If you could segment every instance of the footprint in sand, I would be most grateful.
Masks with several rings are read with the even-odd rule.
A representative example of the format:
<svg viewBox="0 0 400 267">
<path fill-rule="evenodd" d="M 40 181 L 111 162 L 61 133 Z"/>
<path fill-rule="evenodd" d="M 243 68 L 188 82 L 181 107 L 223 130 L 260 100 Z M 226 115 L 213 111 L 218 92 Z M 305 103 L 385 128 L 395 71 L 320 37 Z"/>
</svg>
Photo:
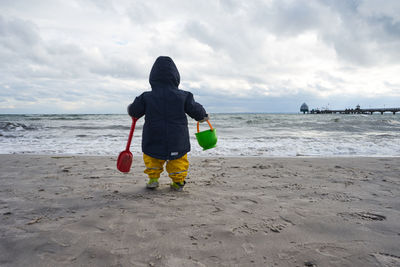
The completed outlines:
<svg viewBox="0 0 400 267">
<path fill-rule="evenodd" d="M 312 192 L 301 195 L 302 198 L 308 198 L 308 199 L 316 201 L 316 199 L 327 199 L 342 202 L 349 202 L 361 200 L 360 198 L 353 196 L 347 193 L 337 192 L 332 193 L 315 191 L 313 192 Z"/>
<path fill-rule="evenodd" d="M 380 263 L 381 266 L 394 266 L 400 266 L 400 256 L 384 253 L 373 253 L 372 256 L 374 256 L 376 260 Z"/>
<path fill-rule="evenodd" d="M 342 258 L 346 257 L 350 255 L 348 251 L 348 249 L 334 245 L 326 244 L 324 244 L 320 246 L 322 247 L 317 248 L 316 251 L 317 252 L 325 256 L 332 257 L 337 257 Z"/>
<path fill-rule="evenodd" d="M 386 216 L 372 213 L 368 212 L 352 212 L 354 213 L 349 212 L 346 212 L 342 213 L 338 213 L 338 215 L 346 219 L 359 219 L 369 221 L 381 221 L 386 220 Z"/>
<path fill-rule="evenodd" d="M 236 227 L 232 229 L 233 234 L 237 236 L 246 236 L 257 233 L 258 231 L 259 230 L 252 227 L 254 226 L 250 226 L 246 224 L 243 224 L 243 225 Z"/>
<path fill-rule="evenodd" d="M 258 164 L 251 167 L 254 168 L 263 169 L 267 169 L 271 168 L 271 165 L 266 165 Z"/>
<path fill-rule="evenodd" d="M 243 248 L 246 254 L 250 254 L 254 253 L 254 245 L 251 243 L 244 243 L 243 245 L 242 243 L 242 248 Z"/>
<path fill-rule="evenodd" d="M 236 227 L 232 229 L 233 234 L 240 236 L 248 236 L 259 232 L 264 233 L 266 234 L 270 232 L 275 233 L 279 233 L 289 226 L 294 225 L 291 221 L 282 219 L 283 218 L 270 218 L 272 219 L 263 220 L 262 222 L 250 225 L 246 223 L 240 226 Z"/>
</svg>

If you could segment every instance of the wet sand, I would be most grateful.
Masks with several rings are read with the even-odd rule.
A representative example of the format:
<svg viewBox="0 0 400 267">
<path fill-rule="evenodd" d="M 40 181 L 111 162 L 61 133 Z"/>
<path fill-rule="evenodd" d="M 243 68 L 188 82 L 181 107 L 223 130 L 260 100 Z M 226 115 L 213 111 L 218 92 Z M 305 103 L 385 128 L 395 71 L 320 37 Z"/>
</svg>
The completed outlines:
<svg viewBox="0 0 400 267">
<path fill-rule="evenodd" d="M 0 155 L 0 266 L 364 266 L 400 266 L 400 158 L 258 158 L 190 158 L 191 166 L 184 193 L 171 191 L 167 175 L 162 173 L 160 189 L 150 191 L 145 189 L 146 178 L 141 156 L 135 155 L 131 174 L 121 174 L 115 169 L 116 157 L 5 155 Z"/>
</svg>

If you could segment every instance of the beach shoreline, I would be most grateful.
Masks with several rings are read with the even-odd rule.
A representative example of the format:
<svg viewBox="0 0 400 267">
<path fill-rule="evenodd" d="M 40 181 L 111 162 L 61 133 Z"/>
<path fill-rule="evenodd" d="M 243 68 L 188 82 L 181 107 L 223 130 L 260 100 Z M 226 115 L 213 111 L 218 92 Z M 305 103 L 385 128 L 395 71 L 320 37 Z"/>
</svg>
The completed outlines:
<svg viewBox="0 0 400 267">
<path fill-rule="evenodd" d="M 400 178 L 400 157 L 233 157 L 189 157 L 190 167 L 185 192 L 171 192 L 166 172 L 161 175 L 159 189 L 151 191 L 145 189 L 146 178 L 142 156 L 135 155 L 130 174 L 121 174 L 116 168 L 116 156 L 44 155 L 6 154 L 0 156 L 1 181 L 0 198 L 1 229 L 0 246 L 0 266 L 220 266 L 398 266 L 400 262 Z"/>
</svg>

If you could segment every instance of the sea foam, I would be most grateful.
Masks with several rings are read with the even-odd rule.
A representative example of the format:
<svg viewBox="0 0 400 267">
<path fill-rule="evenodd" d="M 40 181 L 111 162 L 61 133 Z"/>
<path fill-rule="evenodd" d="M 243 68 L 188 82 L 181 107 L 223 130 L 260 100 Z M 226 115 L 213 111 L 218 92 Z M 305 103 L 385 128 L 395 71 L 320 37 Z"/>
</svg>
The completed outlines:
<svg viewBox="0 0 400 267">
<path fill-rule="evenodd" d="M 191 156 L 258 156 L 271 157 L 320 156 L 400 156 L 400 115 L 384 114 L 365 115 L 325 114 L 236 114 L 211 114 L 211 123 L 217 130 L 218 141 L 217 147 L 206 151 L 202 150 L 195 138 L 196 122 L 188 117 L 191 142 Z M 0 153 L 59 154 L 106 155 L 116 155 L 125 148 L 130 128 L 131 120 L 128 115 L 57 115 L 0 115 Z M 142 117 L 137 123 L 131 148 L 134 154 L 141 154 L 141 137 L 144 120 Z M 208 129 L 208 125 L 204 123 L 199 129 L 203 130 Z"/>
</svg>

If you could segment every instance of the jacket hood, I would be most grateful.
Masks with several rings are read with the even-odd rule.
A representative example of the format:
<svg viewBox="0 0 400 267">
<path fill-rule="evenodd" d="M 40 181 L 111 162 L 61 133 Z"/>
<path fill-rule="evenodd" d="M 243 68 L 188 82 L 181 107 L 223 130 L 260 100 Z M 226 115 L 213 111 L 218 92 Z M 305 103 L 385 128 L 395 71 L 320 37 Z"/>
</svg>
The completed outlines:
<svg viewBox="0 0 400 267">
<path fill-rule="evenodd" d="M 149 81 L 153 89 L 155 87 L 169 85 L 174 87 L 178 87 L 180 82 L 180 75 L 177 68 L 175 64 L 171 58 L 166 56 L 161 56 L 156 59 L 151 70 L 150 74 Z"/>
</svg>

